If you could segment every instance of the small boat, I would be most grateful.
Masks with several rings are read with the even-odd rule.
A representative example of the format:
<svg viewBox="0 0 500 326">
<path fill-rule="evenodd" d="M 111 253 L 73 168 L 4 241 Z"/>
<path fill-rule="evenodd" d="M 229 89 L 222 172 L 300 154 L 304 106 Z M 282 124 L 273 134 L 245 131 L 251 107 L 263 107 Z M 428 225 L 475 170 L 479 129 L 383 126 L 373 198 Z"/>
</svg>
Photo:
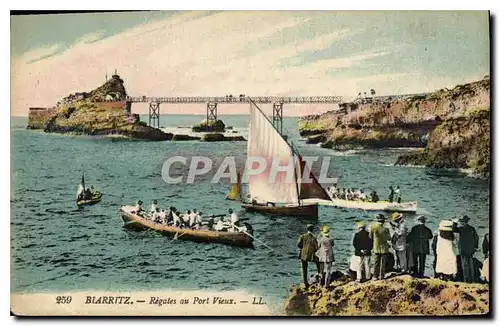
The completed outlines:
<svg viewBox="0 0 500 326">
<path fill-rule="evenodd" d="M 198 242 L 212 242 L 244 247 L 251 247 L 253 242 L 251 227 L 247 223 L 248 234 L 241 232 L 215 231 L 202 229 L 197 230 L 186 228 L 181 228 L 153 222 L 152 220 L 143 217 L 137 214 L 134 210 L 134 206 L 122 206 L 120 209 L 121 216 L 124 222 L 124 227 L 129 229 L 138 230 L 152 230 L 157 231 L 167 236 L 176 238 L 182 240 L 186 240 Z"/>
<path fill-rule="evenodd" d="M 93 194 L 91 199 L 85 200 L 81 200 L 76 202 L 77 206 L 92 205 L 97 203 L 101 201 L 102 195 L 101 193 L 97 193 Z"/>
<path fill-rule="evenodd" d="M 285 136 L 281 135 L 271 122 L 257 105 L 249 97 L 250 107 L 247 149 L 247 156 L 264 158 L 270 166 L 273 158 L 278 157 L 287 164 L 294 164 L 294 170 L 293 181 L 287 182 L 284 175 L 273 182 L 268 181 L 269 170 L 257 175 L 251 176 L 248 181 L 248 202 L 243 202 L 242 207 L 247 210 L 273 215 L 286 216 L 298 216 L 318 218 L 318 203 L 305 203 L 304 199 L 327 200 L 329 196 L 310 171 L 306 169 L 305 163 L 300 155 L 293 145 L 288 143 Z M 309 175 L 313 183 L 305 183 L 301 182 L 303 175 Z M 240 193 L 240 191 L 235 191 L 231 188 L 233 193 Z M 259 198 L 258 203 L 254 198 Z"/>
<path fill-rule="evenodd" d="M 93 205 L 101 201 L 102 195 L 99 191 L 96 191 L 91 194 L 91 198 L 87 199 L 81 199 L 80 194 L 86 189 L 85 184 L 84 175 L 82 175 L 82 179 L 81 182 L 78 186 L 77 192 L 76 195 L 76 202 L 77 206 Z"/>
<path fill-rule="evenodd" d="M 417 210 L 417 202 L 410 202 L 400 203 L 385 201 L 372 202 L 364 201 L 357 201 L 340 199 L 322 200 L 308 199 L 303 202 L 313 204 L 315 203 L 319 205 L 326 206 L 330 206 L 342 208 L 358 209 L 374 211 L 389 211 L 406 212 L 415 213 Z"/>
</svg>

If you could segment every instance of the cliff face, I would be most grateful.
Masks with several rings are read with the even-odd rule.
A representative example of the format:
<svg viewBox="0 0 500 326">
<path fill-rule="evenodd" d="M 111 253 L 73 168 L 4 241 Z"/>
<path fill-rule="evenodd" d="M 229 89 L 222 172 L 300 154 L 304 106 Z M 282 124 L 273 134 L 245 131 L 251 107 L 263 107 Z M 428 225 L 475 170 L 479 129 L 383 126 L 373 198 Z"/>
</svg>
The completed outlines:
<svg viewBox="0 0 500 326">
<path fill-rule="evenodd" d="M 446 120 L 441 123 L 430 133 L 427 147 L 423 150 L 411 152 L 400 156 L 395 164 L 402 165 L 411 164 L 439 168 L 464 168 L 471 169 L 476 174 L 483 176 L 488 176 L 490 169 L 490 112 L 488 108 L 483 108 L 470 113 L 470 114 Z"/>
<path fill-rule="evenodd" d="M 340 316 L 344 315 L 357 316 L 392 315 L 430 315 L 435 316 L 488 314 L 489 310 L 489 288 L 487 284 L 472 284 L 442 281 L 437 279 L 414 279 L 409 276 L 399 276 L 384 280 L 361 283 L 352 282 L 347 277 L 334 281 L 329 289 L 312 286 L 307 290 L 302 286 L 293 287 L 290 294 L 285 303 L 284 311 L 288 315 L 313 316 Z"/>
<path fill-rule="evenodd" d="M 30 109 L 28 129 L 42 129 L 46 132 L 67 133 L 91 135 L 107 135 L 122 136 L 133 139 L 152 140 L 170 140 L 173 136 L 151 127 L 140 121 L 138 115 L 131 114 L 126 102 L 126 93 L 123 81 L 119 76 L 115 75 L 102 86 L 87 93 L 76 93 L 65 98 L 53 109 L 44 111 L 41 116 Z"/>
<path fill-rule="evenodd" d="M 420 164 L 436 167 L 471 168 L 483 175 L 489 167 L 490 80 L 488 75 L 483 80 L 454 87 L 453 89 L 442 89 L 429 94 L 409 97 L 403 99 L 371 100 L 366 103 L 341 103 L 339 110 L 327 112 L 321 115 L 304 117 L 299 120 L 299 130 L 302 136 L 309 136 L 308 143 L 322 143 L 322 147 L 343 149 L 348 148 L 415 147 L 426 147 L 426 151 L 417 151 L 399 159 L 397 164 Z"/>
</svg>

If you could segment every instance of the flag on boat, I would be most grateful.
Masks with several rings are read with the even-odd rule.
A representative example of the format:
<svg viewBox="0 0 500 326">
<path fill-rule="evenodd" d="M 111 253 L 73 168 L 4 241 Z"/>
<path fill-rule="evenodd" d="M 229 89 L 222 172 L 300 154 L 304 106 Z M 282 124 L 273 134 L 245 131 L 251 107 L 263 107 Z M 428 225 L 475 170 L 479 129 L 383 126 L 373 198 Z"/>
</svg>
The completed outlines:
<svg viewBox="0 0 500 326">
<path fill-rule="evenodd" d="M 76 195 L 77 199 L 80 193 L 81 194 L 85 188 L 85 185 L 84 176 L 82 173 L 82 178 L 81 182 L 78 186 Z"/>
<path fill-rule="evenodd" d="M 232 185 L 229 192 L 226 197 L 226 199 L 231 200 L 241 201 L 241 176 L 239 172 L 237 172 L 237 182 L 232 184 Z"/>
</svg>

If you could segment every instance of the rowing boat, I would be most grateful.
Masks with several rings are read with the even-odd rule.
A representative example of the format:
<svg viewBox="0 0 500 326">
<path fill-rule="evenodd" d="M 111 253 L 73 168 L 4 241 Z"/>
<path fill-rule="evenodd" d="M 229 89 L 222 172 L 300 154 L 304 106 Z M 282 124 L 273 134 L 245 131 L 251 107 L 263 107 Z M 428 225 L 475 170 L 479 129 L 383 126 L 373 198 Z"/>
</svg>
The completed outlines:
<svg viewBox="0 0 500 326">
<path fill-rule="evenodd" d="M 85 200 L 81 200 L 76 202 L 77 206 L 93 205 L 101 201 L 102 195 L 101 193 L 96 193 L 98 194 L 93 194 L 91 199 Z"/>
<path fill-rule="evenodd" d="M 417 202 L 408 202 L 400 203 L 385 201 L 372 202 L 362 201 L 358 201 L 339 199 L 324 200 L 320 199 L 306 199 L 302 202 L 313 204 L 315 203 L 319 205 L 326 206 L 330 206 L 342 208 L 358 209 L 374 211 L 387 211 L 408 212 L 415 213 L 417 210 Z"/>
<path fill-rule="evenodd" d="M 252 247 L 253 238 L 249 235 L 252 233 L 250 229 L 248 235 L 242 232 L 216 231 L 201 229 L 195 230 L 187 228 L 181 228 L 158 223 L 136 214 L 133 206 L 122 206 L 120 209 L 121 216 L 124 222 L 124 227 L 129 229 L 138 230 L 153 230 L 161 233 L 167 236 L 173 237 L 182 240 L 186 240 L 198 242 L 212 242 L 244 247 Z"/>
</svg>

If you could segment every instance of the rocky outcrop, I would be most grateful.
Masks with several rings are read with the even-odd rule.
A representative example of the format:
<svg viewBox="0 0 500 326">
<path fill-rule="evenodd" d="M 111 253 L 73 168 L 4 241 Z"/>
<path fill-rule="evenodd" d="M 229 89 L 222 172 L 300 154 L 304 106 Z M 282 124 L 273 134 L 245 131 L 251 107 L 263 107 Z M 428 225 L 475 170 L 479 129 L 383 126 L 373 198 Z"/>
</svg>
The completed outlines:
<svg viewBox="0 0 500 326">
<path fill-rule="evenodd" d="M 225 132 L 225 128 L 226 128 L 224 123 L 222 120 L 218 120 L 214 121 L 213 120 L 209 120 L 207 125 L 207 120 L 203 120 L 200 124 L 192 126 L 192 131 L 195 132 Z"/>
<path fill-rule="evenodd" d="M 434 167 L 470 168 L 484 175 L 489 171 L 490 123 L 490 79 L 488 75 L 483 80 L 457 86 L 452 89 L 443 89 L 427 94 L 392 99 L 374 100 L 367 103 L 342 103 L 337 110 L 318 115 L 304 117 L 299 120 L 299 130 L 302 136 L 310 136 L 306 142 L 311 143 L 322 143 L 322 147 L 340 149 L 363 148 L 410 147 L 427 148 L 400 157 L 397 164 L 421 164 Z"/>
<path fill-rule="evenodd" d="M 211 133 L 207 134 L 204 134 L 201 138 L 200 140 L 205 142 L 224 141 L 245 141 L 244 137 L 240 136 L 225 136 L 224 134 L 218 133 Z"/>
<path fill-rule="evenodd" d="M 399 165 L 420 165 L 437 168 L 461 168 L 470 169 L 476 174 L 482 176 L 488 176 L 490 172 L 490 110 L 487 108 L 483 108 L 468 113 L 467 115 L 449 119 L 444 121 L 440 124 L 430 133 L 426 149 L 408 153 L 400 156 L 395 164 Z"/>
<path fill-rule="evenodd" d="M 415 279 L 409 276 L 398 276 L 387 279 L 362 283 L 353 282 L 347 276 L 343 276 L 331 283 L 330 287 L 324 288 L 313 285 L 306 289 L 302 286 L 294 286 L 285 302 L 284 310 L 287 315 L 304 316 L 363 316 L 386 315 L 401 315 L 405 316 L 418 315 L 439 316 L 462 315 L 481 315 L 489 313 L 489 284 L 471 284 L 446 281 L 435 279 Z"/>
<path fill-rule="evenodd" d="M 139 120 L 139 116 L 130 113 L 126 101 L 118 101 L 126 98 L 126 93 L 123 81 L 119 76 L 115 75 L 100 87 L 87 93 L 75 93 L 79 96 L 72 95 L 65 98 L 50 112 L 46 112 L 43 117 L 43 121 L 40 119 L 35 119 L 35 114 L 32 115 L 30 109 L 30 116 L 28 126 L 29 129 L 42 129 L 46 132 L 65 133 L 102 136 L 106 135 L 119 136 L 132 139 L 161 141 L 172 139 L 173 135 L 151 127 Z M 113 103 L 108 101 L 113 99 Z"/>
</svg>

